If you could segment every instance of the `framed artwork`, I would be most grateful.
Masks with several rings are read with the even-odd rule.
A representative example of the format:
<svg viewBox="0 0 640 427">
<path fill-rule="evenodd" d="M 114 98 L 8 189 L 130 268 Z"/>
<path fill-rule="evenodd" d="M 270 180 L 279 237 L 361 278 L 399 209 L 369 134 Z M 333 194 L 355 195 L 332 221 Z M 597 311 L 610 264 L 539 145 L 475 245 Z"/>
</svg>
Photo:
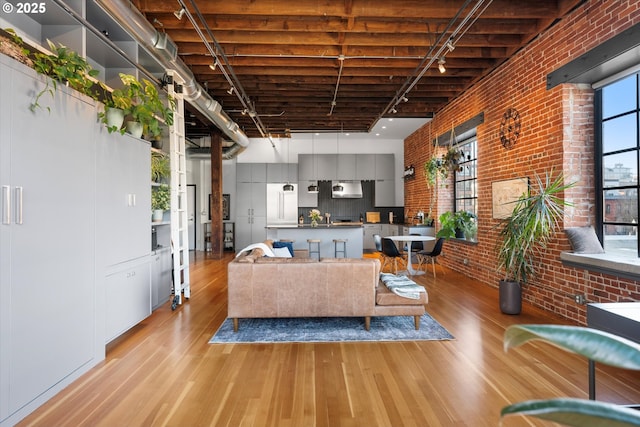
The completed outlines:
<svg viewBox="0 0 640 427">
<path fill-rule="evenodd" d="M 528 191 L 528 178 L 517 178 L 508 180 L 492 182 L 492 197 L 493 219 L 503 219 L 509 217 L 514 207 L 514 202 L 518 200 L 522 195 Z"/>
<path fill-rule="evenodd" d="M 229 220 L 230 218 L 230 194 L 223 194 L 222 201 L 222 212 L 223 220 Z"/>
</svg>

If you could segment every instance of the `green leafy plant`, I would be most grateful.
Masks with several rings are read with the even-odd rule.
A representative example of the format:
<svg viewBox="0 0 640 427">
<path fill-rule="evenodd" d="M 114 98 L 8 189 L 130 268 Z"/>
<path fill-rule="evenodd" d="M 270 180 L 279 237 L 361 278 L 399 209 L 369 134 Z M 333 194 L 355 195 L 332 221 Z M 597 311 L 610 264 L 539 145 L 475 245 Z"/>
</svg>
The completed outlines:
<svg viewBox="0 0 640 427">
<path fill-rule="evenodd" d="M 138 81 L 134 76 L 120 73 L 120 78 L 125 86 L 120 91 L 115 91 L 115 100 L 112 93 L 113 102 L 125 107 L 123 108 L 126 114 L 130 115 L 131 119 L 142 124 L 144 129 L 144 133 L 156 137 L 161 136 L 161 131 L 159 117 L 168 125 L 173 125 L 173 111 L 175 108 L 175 101 L 172 97 L 168 97 L 166 105 L 160 97 L 159 93 L 155 85 L 150 81 L 146 79 Z"/>
<path fill-rule="evenodd" d="M 74 89 L 97 100 L 98 92 L 93 89 L 96 82 L 92 79 L 98 75 L 98 70 L 94 70 L 88 62 L 76 52 L 61 44 L 57 45 L 48 39 L 47 41 L 52 54 L 36 53 L 33 56 L 34 69 L 39 73 L 52 78 L 47 80 L 45 87 L 39 92 L 30 107 L 31 111 L 34 111 L 40 107 L 39 101 L 42 95 L 48 93 L 54 98 L 58 83 L 63 83 L 68 85 Z M 46 110 L 50 111 L 49 106 Z"/>
<path fill-rule="evenodd" d="M 625 369 L 640 370 L 640 345 L 624 338 L 594 329 L 576 326 L 554 325 L 514 325 L 507 328 L 504 338 L 504 347 L 505 351 L 533 340 L 541 340 L 586 357 L 596 362 Z M 640 411 L 608 403 L 574 398 L 556 398 L 543 400 L 531 400 L 506 406 L 501 411 L 501 417 L 512 415 L 526 415 L 570 426 L 587 427 L 640 426 Z"/>
<path fill-rule="evenodd" d="M 436 234 L 437 237 L 450 238 L 455 238 L 461 231 L 465 236 L 470 237 L 475 234 L 476 230 L 477 230 L 476 217 L 473 213 L 466 211 L 461 211 L 455 212 L 447 211 L 440 215 L 439 219 L 441 226 L 440 230 Z"/>
<path fill-rule="evenodd" d="M 162 154 L 155 152 L 151 152 L 151 177 L 152 181 L 157 182 L 161 182 L 165 178 L 169 177 L 171 171 L 170 166 L 170 161 L 168 157 Z"/>
<path fill-rule="evenodd" d="M 151 205 L 152 210 L 166 210 L 170 209 L 170 187 L 166 185 L 162 185 L 157 187 L 152 190 Z"/>
<path fill-rule="evenodd" d="M 558 196 L 575 183 L 564 184 L 564 177 L 562 173 L 558 174 L 554 180 L 552 177 L 553 171 L 546 173 L 544 179 L 536 174 L 534 183 L 529 185 L 528 194 L 523 194 L 514 204 L 511 216 L 501 221 L 499 234 L 500 238 L 497 249 L 498 269 L 504 269 L 506 281 L 525 283 L 535 270 L 534 259 L 546 246 L 558 227 L 566 206 L 571 206 L 569 202 Z"/>
</svg>

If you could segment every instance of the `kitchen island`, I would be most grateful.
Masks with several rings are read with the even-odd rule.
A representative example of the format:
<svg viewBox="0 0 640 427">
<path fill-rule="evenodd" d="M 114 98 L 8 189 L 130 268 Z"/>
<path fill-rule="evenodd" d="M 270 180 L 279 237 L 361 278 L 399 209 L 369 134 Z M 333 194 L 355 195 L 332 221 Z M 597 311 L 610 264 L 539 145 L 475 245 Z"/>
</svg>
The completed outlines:
<svg viewBox="0 0 640 427">
<path fill-rule="evenodd" d="M 334 246 L 333 239 L 349 239 L 346 245 L 347 255 L 348 258 L 363 258 L 363 227 L 361 223 L 354 223 L 348 225 L 324 224 L 320 224 L 316 227 L 312 227 L 308 224 L 300 225 L 269 225 L 266 227 L 267 231 L 267 239 L 280 240 L 287 239 L 296 241 L 293 243 L 294 249 L 310 249 L 306 239 L 320 239 L 320 256 L 324 258 L 334 258 Z"/>
</svg>

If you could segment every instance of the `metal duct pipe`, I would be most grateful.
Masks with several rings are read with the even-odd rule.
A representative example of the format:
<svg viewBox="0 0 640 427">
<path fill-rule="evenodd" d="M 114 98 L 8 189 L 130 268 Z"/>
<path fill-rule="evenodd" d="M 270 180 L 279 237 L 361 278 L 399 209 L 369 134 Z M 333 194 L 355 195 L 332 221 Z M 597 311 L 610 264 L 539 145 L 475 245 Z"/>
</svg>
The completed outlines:
<svg viewBox="0 0 640 427">
<path fill-rule="evenodd" d="M 221 131 L 235 143 L 230 147 L 226 148 L 222 158 L 231 159 L 242 151 L 249 145 L 249 139 L 229 117 L 222 109 L 221 105 L 209 95 L 197 82 L 194 75 L 188 67 L 177 55 L 177 48 L 165 33 L 159 33 L 133 5 L 124 0 L 96 0 L 96 3 L 100 6 L 116 21 L 165 68 L 174 70 L 185 82 L 183 86 L 183 97 L 188 101 L 206 117 L 216 124 Z"/>
</svg>

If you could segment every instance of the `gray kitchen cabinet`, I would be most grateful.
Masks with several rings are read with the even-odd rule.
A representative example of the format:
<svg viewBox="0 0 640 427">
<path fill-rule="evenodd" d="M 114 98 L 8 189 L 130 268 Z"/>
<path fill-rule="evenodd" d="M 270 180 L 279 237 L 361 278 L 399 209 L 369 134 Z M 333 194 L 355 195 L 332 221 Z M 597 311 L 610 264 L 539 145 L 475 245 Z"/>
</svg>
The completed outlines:
<svg viewBox="0 0 640 427">
<path fill-rule="evenodd" d="M 265 163 L 237 163 L 236 168 L 236 182 L 248 182 L 267 183 L 267 169 Z"/>
<path fill-rule="evenodd" d="M 318 206 L 318 193 L 309 193 L 308 190 L 309 185 L 317 183 L 315 180 L 309 180 L 305 181 L 298 181 L 298 207 L 307 207 L 312 208 Z"/>
<path fill-rule="evenodd" d="M 308 154 L 299 154 L 298 157 L 298 181 L 304 181 L 311 180 L 315 181 L 317 177 L 317 166 L 315 165 L 317 161 L 316 155 Z"/>
<path fill-rule="evenodd" d="M 341 154 L 337 156 L 337 174 L 335 179 L 342 180 L 356 180 L 356 154 Z"/>
<path fill-rule="evenodd" d="M 46 93 L 40 101 L 44 108 L 33 113 L 29 110 L 34 94 L 44 87 L 44 78 L 25 66 L 4 55 L 0 56 L 0 201 L 0 307 L 0 425 L 13 425 L 104 358 L 104 346 L 96 337 L 101 325 L 95 314 L 102 297 L 96 290 L 95 279 L 96 218 L 95 213 L 95 152 L 94 133 L 99 125 L 96 121 L 97 110 L 93 101 L 62 85 L 58 85 L 54 100 Z"/>
<path fill-rule="evenodd" d="M 318 174 L 318 180 L 334 180 L 338 179 L 337 174 L 337 155 L 333 154 L 316 154 Z"/>
<path fill-rule="evenodd" d="M 401 235 L 402 230 L 400 225 L 392 224 L 382 224 L 382 236 L 392 236 Z"/>
<path fill-rule="evenodd" d="M 266 165 L 266 183 L 283 183 L 287 182 L 296 183 L 298 180 L 298 165 L 294 163 L 270 163 Z"/>
<path fill-rule="evenodd" d="M 108 343 L 147 317 L 151 314 L 151 293 L 150 260 L 148 255 L 137 259 L 131 260 L 108 269 L 105 276 L 105 287 L 107 294 L 107 303 L 105 307 L 105 342 Z"/>
<path fill-rule="evenodd" d="M 356 163 L 355 167 L 356 169 L 356 179 L 363 180 L 376 180 L 376 154 L 357 154 L 355 159 Z"/>
<path fill-rule="evenodd" d="M 383 180 L 396 180 L 395 171 L 395 160 L 393 154 L 375 154 L 375 162 L 376 174 L 375 178 Z"/>
<path fill-rule="evenodd" d="M 375 207 L 388 207 L 395 206 L 395 181 L 391 180 L 379 180 L 379 179 L 375 181 Z"/>
<path fill-rule="evenodd" d="M 236 250 L 239 250 L 252 243 L 261 242 L 266 238 L 266 183 L 255 183 L 237 182 L 237 195 L 236 238 L 237 241 Z"/>
<path fill-rule="evenodd" d="M 364 224 L 363 227 L 364 238 L 363 243 L 363 249 L 368 250 L 376 250 L 375 243 L 373 237 L 376 234 L 381 235 L 381 237 L 384 237 L 382 233 L 382 224 Z"/>
<path fill-rule="evenodd" d="M 155 251 L 151 254 L 151 301 L 152 309 L 155 309 L 169 300 L 172 290 L 172 278 L 171 273 L 172 269 L 171 256 L 171 252 L 169 248 L 163 248 Z"/>
</svg>

